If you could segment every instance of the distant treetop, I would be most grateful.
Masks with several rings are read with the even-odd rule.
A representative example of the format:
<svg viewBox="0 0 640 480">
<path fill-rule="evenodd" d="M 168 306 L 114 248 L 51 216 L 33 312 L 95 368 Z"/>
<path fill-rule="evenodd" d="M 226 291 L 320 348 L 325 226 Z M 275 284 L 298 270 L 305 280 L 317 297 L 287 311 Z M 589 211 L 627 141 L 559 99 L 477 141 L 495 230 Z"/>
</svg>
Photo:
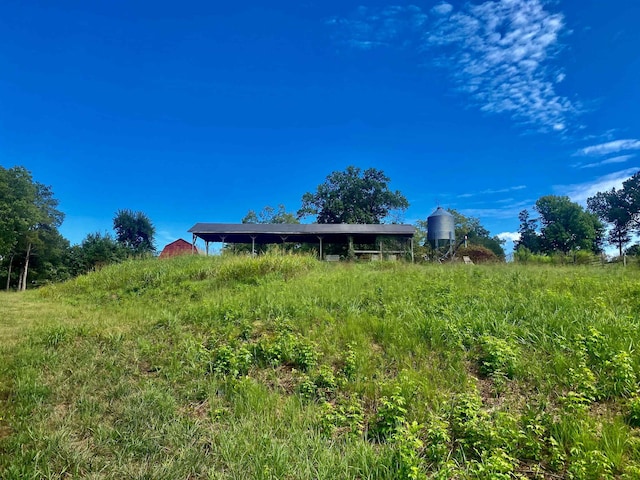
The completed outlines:
<svg viewBox="0 0 640 480">
<path fill-rule="evenodd" d="M 344 171 L 335 171 L 326 177 L 325 182 L 319 185 L 314 193 L 308 192 L 303 195 L 301 208 L 298 212 L 298 217 L 315 216 L 317 223 L 329 224 L 338 223 L 365 224 L 379 224 L 388 219 L 390 215 L 404 212 L 409 206 L 407 199 L 398 191 L 391 191 L 388 186 L 389 178 L 380 170 L 370 168 L 363 171 L 359 168 L 354 166 L 350 166 Z"/>
</svg>

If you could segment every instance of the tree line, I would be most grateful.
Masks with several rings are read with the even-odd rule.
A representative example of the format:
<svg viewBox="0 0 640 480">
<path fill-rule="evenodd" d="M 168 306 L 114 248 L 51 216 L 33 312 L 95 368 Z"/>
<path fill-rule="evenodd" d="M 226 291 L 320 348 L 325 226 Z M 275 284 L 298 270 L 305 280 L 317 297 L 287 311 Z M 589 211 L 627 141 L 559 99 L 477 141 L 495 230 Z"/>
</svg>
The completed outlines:
<svg viewBox="0 0 640 480">
<path fill-rule="evenodd" d="M 30 172 L 23 167 L 4 168 L 0 165 L 0 283 L 5 288 L 23 290 L 29 285 L 50 281 L 64 280 L 104 265 L 128 258 L 149 255 L 155 252 L 155 229 L 151 221 L 144 213 L 125 209 L 118 210 L 113 219 L 113 233 L 90 232 L 80 244 L 71 246 L 58 230 L 64 218 L 51 188 L 34 180 Z M 550 195 L 539 198 L 534 206 L 535 218 L 527 209 L 519 213 L 519 237 L 514 246 L 517 255 L 567 255 L 574 252 L 602 253 L 605 243 L 617 246 L 620 255 L 640 253 L 640 244 L 624 249 L 631 242 L 634 233 L 640 233 L 640 171 L 623 183 L 621 188 L 599 193 L 588 199 L 586 209 L 566 197 Z M 242 223 L 297 223 L 309 219 L 317 223 L 345 223 L 362 224 L 399 223 L 410 203 L 400 191 L 389 189 L 390 179 L 382 170 L 349 166 L 343 171 L 334 171 L 313 191 L 305 193 L 297 212 L 289 212 L 282 204 L 276 208 L 268 206 L 258 212 L 251 209 L 243 219 Z M 455 234 L 458 239 L 466 238 L 468 253 L 486 259 L 505 260 L 504 240 L 490 234 L 478 218 L 465 216 L 456 210 L 449 209 L 455 220 Z M 427 251 L 427 219 L 416 222 L 415 244 L 419 255 Z M 286 248 L 302 251 L 310 246 L 290 245 Z M 238 251 L 248 248 L 239 246 L 232 249 Z"/>
<path fill-rule="evenodd" d="M 144 213 L 125 209 L 117 211 L 113 219 L 114 235 L 96 232 L 88 234 L 79 245 L 73 245 L 61 235 L 58 229 L 63 221 L 64 215 L 58 208 L 59 202 L 54 196 L 51 187 L 35 181 L 28 170 L 20 166 L 5 168 L 0 166 L 0 285 L 6 289 L 24 290 L 30 285 L 63 280 L 85 273 L 101 265 L 118 261 L 133 256 L 149 255 L 155 251 L 154 238 L 155 230 L 151 221 Z"/>
<path fill-rule="evenodd" d="M 520 237 L 515 244 L 516 253 L 548 255 L 558 253 L 567 255 L 571 252 L 587 252 L 597 254 L 602 252 L 606 244 L 616 247 L 620 257 L 624 254 L 633 255 L 640 253 L 640 245 L 636 243 L 629 248 L 625 248 L 632 242 L 634 234 L 640 234 L 640 171 L 622 183 L 622 188 L 597 193 L 588 199 L 586 209 L 564 196 L 543 196 L 536 203 L 534 209 L 538 216 L 533 218 L 528 210 L 521 211 L 519 215 L 520 224 L 518 232 Z"/>
</svg>

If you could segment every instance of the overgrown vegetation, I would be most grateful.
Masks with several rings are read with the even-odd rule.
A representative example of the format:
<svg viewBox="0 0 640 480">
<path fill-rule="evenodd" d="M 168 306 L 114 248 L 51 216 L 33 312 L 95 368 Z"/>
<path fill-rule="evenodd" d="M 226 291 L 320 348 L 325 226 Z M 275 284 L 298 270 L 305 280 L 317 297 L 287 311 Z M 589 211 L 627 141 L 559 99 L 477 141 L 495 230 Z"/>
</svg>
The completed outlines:
<svg viewBox="0 0 640 480">
<path fill-rule="evenodd" d="M 250 478 L 511 479 L 515 478 L 630 479 L 640 475 L 639 325 L 640 291 L 637 268 L 550 268 L 535 266 L 410 265 L 378 262 L 367 264 L 322 264 L 308 257 L 268 255 L 257 257 L 180 257 L 169 260 L 130 260 L 43 290 L 0 296 L 0 478 Z"/>
</svg>

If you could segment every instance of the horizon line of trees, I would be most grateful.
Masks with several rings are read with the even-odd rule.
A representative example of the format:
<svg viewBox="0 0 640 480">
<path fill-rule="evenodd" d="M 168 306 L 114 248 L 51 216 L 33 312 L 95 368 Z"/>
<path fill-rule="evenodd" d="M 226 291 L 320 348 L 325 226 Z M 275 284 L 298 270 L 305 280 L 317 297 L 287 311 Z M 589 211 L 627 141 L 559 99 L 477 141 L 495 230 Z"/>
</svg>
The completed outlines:
<svg viewBox="0 0 640 480">
<path fill-rule="evenodd" d="M 155 251 L 154 239 L 155 229 L 151 221 L 144 213 L 118 209 L 113 220 L 115 236 L 105 233 L 89 233 L 80 244 L 71 246 L 69 241 L 61 235 L 58 229 L 63 221 L 64 215 L 58 208 L 59 202 L 54 196 L 51 187 L 35 181 L 29 171 L 21 166 L 6 168 L 0 166 L 0 289 L 25 291 L 27 286 L 54 281 L 62 281 L 86 272 L 101 265 L 131 257 L 147 255 Z"/>
<path fill-rule="evenodd" d="M 25 290 L 30 284 L 67 279 L 107 264 L 155 253 L 155 226 L 144 213 L 125 209 L 117 211 L 113 219 L 114 234 L 96 232 L 87 234 L 80 244 L 71 246 L 58 230 L 64 218 L 51 188 L 34 180 L 30 172 L 22 166 L 7 168 L 0 166 L 0 288 Z M 605 243 L 616 246 L 620 254 L 640 254 L 640 243 L 623 250 L 631 241 L 634 234 L 640 234 L 640 171 L 623 183 L 621 188 L 598 193 L 588 199 L 586 209 L 567 197 L 551 195 L 538 198 L 533 209 L 539 216 L 533 218 L 527 209 L 520 212 L 519 239 L 514 244 L 514 251 L 542 255 L 559 254 L 566 255 L 572 252 L 602 253 Z M 258 213 L 251 209 L 243 219 L 242 223 L 300 223 L 301 219 L 312 218 L 317 223 L 399 223 L 410 204 L 401 191 L 389 189 L 390 179 L 382 170 L 349 166 L 344 171 L 331 172 L 316 189 L 303 195 L 300 208 L 295 212 L 288 212 L 282 203 L 276 208 L 268 206 Z M 468 246 L 484 259 L 505 260 L 504 240 L 490 234 L 477 217 L 468 217 L 453 209 L 447 209 L 454 216 L 456 239 L 467 238 Z M 415 246 L 427 250 L 427 219 L 416 221 Z M 305 251 L 313 247 L 289 244 L 288 250 Z M 246 251 L 241 247 L 234 247 L 234 251 Z"/>
<path fill-rule="evenodd" d="M 624 254 L 633 255 L 640 255 L 640 243 L 625 249 L 636 235 L 640 235 L 640 171 L 622 183 L 622 188 L 597 193 L 587 199 L 587 209 L 565 196 L 545 196 L 538 199 L 533 210 L 538 213 L 538 217 L 532 217 L 528 210 L 522 210 L 519 215 L 520 224 L 518 231 L 520 238 L 514 244 L 514 251 L 519 252 L 547 255 L 555 253 L 567 254 L 578 251 L 599 254 L 603 253 L 605 244 L 617 247 L 619 257 Z"/>
</svg>

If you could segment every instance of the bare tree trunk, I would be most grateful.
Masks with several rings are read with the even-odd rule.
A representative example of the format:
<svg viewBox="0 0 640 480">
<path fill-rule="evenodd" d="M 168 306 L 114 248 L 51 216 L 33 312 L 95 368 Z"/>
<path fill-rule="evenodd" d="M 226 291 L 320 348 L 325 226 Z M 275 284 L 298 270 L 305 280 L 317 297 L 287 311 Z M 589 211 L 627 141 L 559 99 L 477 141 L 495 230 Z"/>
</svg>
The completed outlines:
<svg viewBox="0 0 640 480">
<path fill-rule="evenodd" d="M 23 290 L 22 289 L 23 273 L 24 269 L 22 266 L 19 273 L 18 281 L 18 285 L 17 290 L 19 291 Z"/>
<path fill-rule="evenodd" d="M 24 275 L 21 286 L 21 290 L 24 291 L 26 290 L 27 280 L 28 271 L 30 255 L 31 247 L 31 243 L 28 243 L 27 251 L 25 259 L 24 274 Z"/>
<path fill-rule="evenodd" d="M 10 283 L 12 267 L 12 263 L 13 261 L 14 255 L 11 255 L 10 258 L 8 269 L 8 273 L 6 285 L 6 291 L 9 291 L 10 287 Z"/>
</svg>

